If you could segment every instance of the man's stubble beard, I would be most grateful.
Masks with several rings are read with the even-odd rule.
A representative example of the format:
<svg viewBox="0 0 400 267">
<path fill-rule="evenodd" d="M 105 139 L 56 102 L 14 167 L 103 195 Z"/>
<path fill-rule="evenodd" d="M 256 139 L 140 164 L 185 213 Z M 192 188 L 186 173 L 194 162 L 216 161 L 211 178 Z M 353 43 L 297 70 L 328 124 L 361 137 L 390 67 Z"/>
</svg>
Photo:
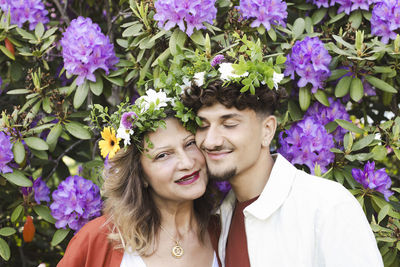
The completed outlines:
<svg viewBox="0 0 400 267">
<path fill-rule="evenodd" d="M 209 168 L 208 167 L 207 172 L 208 177 L 210 180 L 223 181 L 228 181 L 233 177 L 236 175 L 237 170 L 238 169 L 234 168 L 230 170 L 227 170 L 224 172 L 220 174 L 216 174 L 211 172 Z"/>
</svg>

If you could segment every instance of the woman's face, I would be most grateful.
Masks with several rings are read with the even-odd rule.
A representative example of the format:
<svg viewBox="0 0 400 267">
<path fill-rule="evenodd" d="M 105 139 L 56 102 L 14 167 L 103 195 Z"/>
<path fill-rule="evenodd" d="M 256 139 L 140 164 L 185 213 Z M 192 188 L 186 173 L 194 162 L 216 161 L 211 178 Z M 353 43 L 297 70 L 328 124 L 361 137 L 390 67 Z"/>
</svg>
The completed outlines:
<svg viewBox="0 0 400 267">
<path fill-rule="evenodd" d="M 196 145 L 194 135 L 185 129 L 178 120 L 174 118 L 166 119 L 166 128 L 159 127 L 155 132 L 148 134 L 149 139 L 153 146 L 151 149 L 145 143 L 145 150 L 141 157 L 141 163 L 150 187 L 152 188 L 153 197 L 156 203 L 161 203 L 174 202 L 178 203 L 199 198 L 204 194 L 207 184 L 207 180 L 205 160 L 202 154 Z"/>
</svg>

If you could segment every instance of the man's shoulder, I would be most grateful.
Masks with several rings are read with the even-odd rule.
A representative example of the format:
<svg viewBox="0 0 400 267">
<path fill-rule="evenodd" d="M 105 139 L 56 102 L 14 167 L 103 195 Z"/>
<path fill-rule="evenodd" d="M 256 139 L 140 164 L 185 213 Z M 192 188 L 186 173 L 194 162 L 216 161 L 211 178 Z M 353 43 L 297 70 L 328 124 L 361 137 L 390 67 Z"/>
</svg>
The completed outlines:
<svg viewBox="0 0 400 267">
<path fill-rule="evenodd" d="M 323 203 L 335 205 L 336 204 L 350 201 L 354 201 L 354 198 L 350 192 L 341 184 L 335 181 L 320 177 L 312 175 L 300 170 L 298 170 L 293 186 L 293 191 L 299 193 L 304 197 L 308 197 L 314 200 L 314 201 L 319 200 Z"/>
</svg>

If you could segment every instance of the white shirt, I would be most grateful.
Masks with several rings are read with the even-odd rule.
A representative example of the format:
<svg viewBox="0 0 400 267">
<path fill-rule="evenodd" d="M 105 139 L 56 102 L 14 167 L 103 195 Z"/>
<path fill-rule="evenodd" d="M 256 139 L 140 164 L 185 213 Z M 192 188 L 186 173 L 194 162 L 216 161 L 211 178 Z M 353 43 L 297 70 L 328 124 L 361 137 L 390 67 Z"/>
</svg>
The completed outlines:
<svg viewBox="0 0 400 267">
<path fill-rule="evenodd" d="M 338 183 L 323 178 L 312 176 L 302 171 L 298 170 L 282 156 L 278 154 L 269 179 L 259 198 L 254 202 L 244 209 L 245 227 L 250 265 L 256 267 L 383 267 L 382 257 L 378 249 L 374 235 L 362 209 L 358 202 L 348 190 Z M 236 197 L 231 189 L 221 206 L 219 212 L 222 222 L 221 234 L 218 245 L 219 255 L 224 267 L 225 257 L 225 248 Z M 248 177 L 250 183 L 251 177 Z"/>
<path fill-rule="evenodd" d="M 120 267 L 146 267 L 146 265 L 142 258 L 136 253 L 130 253 L 126 251 L 125 251 L 121 262 Z M 219 267 L 218 261 L 216 255 L 215 251 L 214 253 L 214 257 L 213 262 L 211 267 Z"/>
</svg>

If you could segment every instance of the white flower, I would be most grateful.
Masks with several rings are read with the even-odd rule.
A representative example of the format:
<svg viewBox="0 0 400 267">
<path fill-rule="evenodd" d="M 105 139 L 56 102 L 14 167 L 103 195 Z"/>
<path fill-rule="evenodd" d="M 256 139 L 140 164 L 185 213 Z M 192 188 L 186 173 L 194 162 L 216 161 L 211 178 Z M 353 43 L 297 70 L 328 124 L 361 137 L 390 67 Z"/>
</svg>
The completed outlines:
<svg viewBox="0 0 400 267">
<path fill-rule="evenodd" d="M 181 89 L 181 93 L 179 94 L 183 94 L 186 89 L 190 90 L 191 84 L 191 83 L 188 77 L 184 76 L 182 79 L 182 80 L 184 84 L 181 85 L 177 84 L 175 85 L 178 85 Z"/>
<path fill-rule="evenodd" d="M 126 129 L 121 122 L 119 129 L 117 131 L 116 137 L 124 140 L 124 146 L 130 145 L 131 135 L 133 135 L 134 131 L 131 129 Z"/>
<path fill-rule="evenodd" d="M 151 103 L 154 103 L 155 108 L 154 109 L 154 110 L 158 110 L 162 107 L 166 107 L 167 103 L 171 101 L 171 98 L 168 98 L 165 92 L 161 91 L 157 92 L 152 89 L 150 89 L 146 91 L 146 95 L 139 97 L 135 103 L 136 104 L 141 108 L 141 112 L 146 112 L 150 107 Z"/>
<path fill-rule="evenodd" d="M 197 85 L 195 86 L 201 87 L 203 84 L 204 86 L 205 72 L 204 70 L 203 72 L 201 72 L 195 73 L 193 79 L 194 77 L 194 83 Z"/>
<path fill-rule="evenodd" d="M 232 66 L 232 63 L 222 63 L 219 65 L 219 69 L 218 69 L 221 74 L 220 76 L 221 80 L 226 81 L 228 81 L 232 79 L 233 78 L 244 77 L 248 76 L 248 72 L 243 73 L 245 74 L 239 75 L 238 75 L 234 73 L 235 71 Z"/>
<path fill-rule="evenodd" d="M 273 76 L 273 80 L 275 89 L 278 89 L 278 84 L 280 83 L 284 76 L 284 74 L 279 74 L 274 71 Z"/>
</svg>

